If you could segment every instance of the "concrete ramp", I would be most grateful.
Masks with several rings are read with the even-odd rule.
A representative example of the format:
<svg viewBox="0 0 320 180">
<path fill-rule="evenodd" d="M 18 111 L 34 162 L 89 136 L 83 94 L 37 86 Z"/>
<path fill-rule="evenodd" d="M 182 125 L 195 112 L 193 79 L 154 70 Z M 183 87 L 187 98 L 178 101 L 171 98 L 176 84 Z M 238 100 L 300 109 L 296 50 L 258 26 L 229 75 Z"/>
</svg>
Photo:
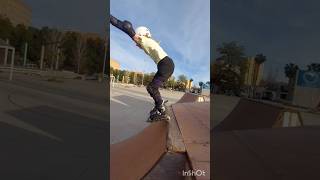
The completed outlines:
<svg viewBox="0 0 320 180">
<path fill-rule="evenodd" d="M 283 106 L 256 101 L 243 98 L 239 102 L 236 106 L 227 117 L 214 128 L 214 131 L 231 131 L 235 130 L 256 129 L 270 128 L 285 127 L 302 126 L 302 121 L 299 112 L 286 108 Z"/>
<path fill-rule="evenodd" d="M 194 94 L 186 93 L 176 104 L 172 106 L 172 119 L 170 123 L 164 122 L 159 122 L 151 124 L 138 134 L 128 139 L 116 144 L 112 144 L 110 148 L 110 180 L 136 180 L 144 178 L 152 170 L 167 151 L 167 146 L 168 128 L 171 131 L 176 133 L 182 131 L 182 136 L 185 140 L 188 156 L 192 163 L 191 164 L 192 168 L 197 169 L 202 169 L 206 171 L 206 175 L 204 179 L 209 179 L 210 175 L 209 170 L 210 165 L 209 146 L 210 129 L 209 116 L 210 108 L 209 103 L 193 103 L 196 102 L 202 101 L 200 96 Z M 182 172 L 180 169 L 179 172 L 174 172 L 182 179 Z M 170 165 L 168 165 L 168 170 L 174 171 Z M 175 130 L 171 129 L 176 126 Z"/>
<path fill-rule="evenodd" d="M 213 171 L 213 179 L 216 180 L 289 180 L 312 179 L 320 179 L 319 167 L 320 155 L 320 145 L 319 141 L 320 137 L 320 127 L 298 127 L 296 128 L 259 129 L 251 130 L 215 132 L 213 133 L 214 143 L 214 152 L 212 157 L 214 166 Z"/>
<path fill-rule="evenodd" d="M 156 123 L 152 123 L 141 132 L 135 136 L 116 144 L 112 144 L 110 148 L 110 180 L 135 180 L 143 178 L 152 168 L 166 151 L 167 123 L 165 122 L 158 122 Z"/>
<path fill-rule="evenodd" d="M 202 170 L 205 173 L 200 176 L 195 177 L 195 179 L 210 179 L 210 102 L 205 102 L 197 103 L 177 103 L 172 106 L 173 112 L 177 122 L 186 148 L 186 152 L 190 162 L 191 169 L 192 169 L 200 174 Z"/>
<path fill-rule="evenodd" d="M 205 101 L 203 96 L 191 93 L 185 93 L 177 103 L 181 103 L 192 102 L 203 102 Z"/>
</svg>

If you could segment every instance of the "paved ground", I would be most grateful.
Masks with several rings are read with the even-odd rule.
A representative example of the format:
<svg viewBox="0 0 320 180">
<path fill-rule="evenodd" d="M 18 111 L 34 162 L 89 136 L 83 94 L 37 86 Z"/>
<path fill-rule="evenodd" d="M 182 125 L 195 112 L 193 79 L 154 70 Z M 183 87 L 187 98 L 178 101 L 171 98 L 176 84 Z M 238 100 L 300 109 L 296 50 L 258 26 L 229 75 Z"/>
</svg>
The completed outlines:
<svg viewBox="0 0 320 180">
<path fill-rule="evenodd" d="M 1 141 L 0 166 L 0 179 L 49 179 L 106 179 L 107 154 L 108 144 L 108 136 L 109 122 L 107 122 L 108 111 L 106 96 L 106 85 L 98 82 L 74 80 L 67 80 L 63 82 L 49 82 L 42 78 L 15 74 L 14 81 L 7 81 L 8 74 L 0 73 L 0 137 Z"/>
<path fill-rule="evenodd" d="M 227 116 L 234 108 L 237 104 L 239 102 L 240 98 L 236 97 L 219 95 L 214 95 L 213 101 L 211 109 L 213 116 L 213 126 L 215 126 L 225 119 Z"/>
<path fill-rule="evenodd" d="M 136 134 L 149 125 L 149 123 L 145 122 L 147 120 L 149 112 L 153 107 L 153 100 L 149 95 L 144 87 L 130 87 L 116 86 L 110 89 L 110 140 L 111 144 L 121 141 L 130 137 Z M 169 101 L 168 105 L 174 103 L 180 99 L 184 93 L 182 92 L 176 92 L 172 91 L 162 90 L 161 93 L 163 97 Z"/>
</svg>

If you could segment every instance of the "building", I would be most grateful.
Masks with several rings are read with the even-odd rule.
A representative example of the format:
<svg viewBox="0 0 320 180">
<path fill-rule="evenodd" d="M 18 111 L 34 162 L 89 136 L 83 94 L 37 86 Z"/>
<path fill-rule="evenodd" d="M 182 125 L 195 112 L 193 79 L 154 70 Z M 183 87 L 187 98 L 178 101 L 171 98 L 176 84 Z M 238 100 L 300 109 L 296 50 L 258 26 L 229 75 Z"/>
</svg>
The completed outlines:
<svg viewBox="0 0 320 180">
<path fill-rule="evenodd" d="M 15 56 L 15 48 L 10 45 L 8 41 L 9 40 L 5 41 L 1 39 L 0 40 L 0 66 L 8 66 L 14 58 Z"/>
<path fill-rule="evenodd" d="M 297 73 L 293 96 L 293 100 L 292 102 L 294 105 L 315 109 L 319 108 L 320 100 L 320 72 L 311 71 L 303 70 L 299 70 Z"/>
<path fill-rule="evenodd" d="M 259 86 L 261 81 L 263 77 L 264 64 L 263 63 L 258 66 L 256 63 L 255 59 L 254 57 L 250 57 L 246 60 L 247 70 L 245 74 L 245 77 L 244 84 L 248 86 Z"/>
<path fill-rule="evenodd" d="M 193 85 L 192 81 L 188 80 L 187 79 L 186 85 L 186 89 L 190 90 L 191 89 Z"/>
<path fill-rule="evenodd" d="M 116 60 L 110 59 L 110 68 L 111 68 L 115 69 L 120 70 L 120 65 Z"/>
<path fill-rule="evenodd" d="M 26 26 L 30 26 L 31 24 L 32 15 L 32 11 L 30 7 L 24 2 L 21 0 L 0 0 L 0 15 L 1 15 L 8 18 L 12 23 L 14 25 L 22 24 Z"/>
</svg>

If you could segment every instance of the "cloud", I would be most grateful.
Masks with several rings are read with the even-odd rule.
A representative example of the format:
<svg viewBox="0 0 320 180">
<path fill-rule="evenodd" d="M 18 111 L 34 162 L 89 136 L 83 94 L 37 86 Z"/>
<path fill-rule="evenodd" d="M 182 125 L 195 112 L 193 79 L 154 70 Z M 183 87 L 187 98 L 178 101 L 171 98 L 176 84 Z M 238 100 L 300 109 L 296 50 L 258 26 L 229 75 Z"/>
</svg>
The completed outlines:
<svg viewBox="0 0 320 180">
<path fill-rule="evenodd" d="M 186 74 L 189 78 L 198 79 L 204 81 L 209 80 L 210 76 L 210 14 L 210 0 L 204 0 L 195 1 L 191 0 L 182 0 L 172 1 L 168 0 L 160 1 L 153 0 L 145 1 L 139 0 L 135 1 L 125 0 L 111 0 L 111 11 L 113 15 L 123 19 L 127 19 L 133 23 L 135 27 L 137 26 L 144 25 L 149 27 L 155 39 L 161 41 L 161 45 L 173 60 L 174 60 L 176 69 L 174 74 L 176 77 L 181 74 Z M 118 44 L 118 50 L 125 51 L 136 58 L 143 58 L 147 59 L 147 57 L 140 54 L 135 53 L 136 49 L 132 49 L 123 43 L 128 43 L 127 40 L 118 36 L 127 36 L 114 29 L 116 33 L 110 34 L 114 44 Z M 135 68 L 136 64 L 131 64 L 130 67 Z M 112 55 L 116 56 L 120 56 L 120 54 L 116 55 L 111 52 Z M 111 50 L 113 49 L 111 45 Z"/>
</svg>

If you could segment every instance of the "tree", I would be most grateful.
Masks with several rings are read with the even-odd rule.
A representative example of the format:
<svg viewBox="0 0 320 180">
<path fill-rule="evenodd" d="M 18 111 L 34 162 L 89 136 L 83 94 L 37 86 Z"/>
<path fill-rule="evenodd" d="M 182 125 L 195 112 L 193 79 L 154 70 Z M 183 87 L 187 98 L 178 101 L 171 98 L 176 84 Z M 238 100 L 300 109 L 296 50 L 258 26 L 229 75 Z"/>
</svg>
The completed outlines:
<svg viewBox="0 0 320 180">
<path fill-rule="evenodd" d="M 10 41 L 11 45 L 12 45 L 17 49 L 15 50 L 21 54 L 25 53 L 24 52 L 24 46 L 26 42 L 30 42 L 32 38 L 32 35 L 30 31 L 23 25 L 19 24 L 13 29 L 12 33 L 12 37 Z"/>
<path fill-rule="evenodd" d="M 130 72 L 129 75 L 129 79 L 130 79 L 129 83 L 131 84 L 135 84 L 136 83 L 135 74 L 134 72 Z"/>
<path fill-rule="evenodd" d="M 90 74 L 102 72 L 102 68 L 104 59 L 104 42 L 102 39 L 98 38 L 93 39 L 89 38 L 87 41 L 85 57 L 84 66 L 84 73 L 89 74 L 90 76 Z"/>
<path fill-rule="evenodd" d="M 208 89 L 210 86 L 210 81 L 207 81 L 205 84 Z"/>
<path fill-rule="evenodd" d="M 153 73 L 147 74 L 145 74 L 144 79 L 144 85 L 149 85 L 147 84 L 151 83 L 151 81 L 152 81 L 155 74 L 154 71 Z"/>
<path fill-rule="evenodd" d="M 240 87 L 244 84 L 245 77 L 247 70 L 247 64 L 245 55 L 244 51 L 245 51 L 244 47 L 240 45 L 237 42 L 233 41 L 232 42 L 224 43 L 216 49 L 221 56 L 216 60 L 220 60 L 213 65 L 212 69 L 213 73 L 212 82 L 219 88 L 218 92 L 222 93 L 231 92 L 231 94 L 236 94 L 240 91 Z"/>
<path fill-rule="evenodd" d="M 237 42 L 233 41 L 228 43 L 223 43 L 221 47 L 220 45 L 217 49 L 217 51 L 221 56 L 219 59 L 223 60 L 226 64 L 228 64 L 232 66 L 239 66 L 244 59 L 245 55 L 244 50 L 245 50 L 243 46 L 238 45 Z"/>
<path fill-rule="evenodd" d="M 262 54 L 257 54 L 254 59 L 255 62 L 254 67 L 254 76 L 253 74 L 254 80 L 254 86 L 258 85 L 257 84 L 257 80 L 259 71 L 261 64 L 263 64 L 267 59 L 265 58 L 267 57 Z"/>
<path fill-rule="evenodd" d="M 53 70 L 54 68 L 54 64 L 57 63 L 58 49 L 60 48 L 60 44 L 62 39 L 62 34 L 59 30 L 55 29 L 48 29 L 47 33 L 46 42 L 46 53 L 48 61 L 48 62 L 50 65 L 50 69 Z"/>
<path fill-rule="evenodd" d="M 320 63 L 311 63 L 311 64 L 307 66 L 309 72 L 310 71 L 320 72 Z"/>
<path fill-rule="evenodd" d="M 177 90 L 181 91 L 185 91 L 186 87 L 185 88 L 185 84 L 180 81 L 177 81 L 174 85 L 174 89 Z"/>
<path fill-rule="evenodd" d="M 240 91 L 241 83 L 241 76 L 237 73 L 231 67 L 224 64 L 215 64 L 213 67 L 213 76 L 212 81 L 214 85 L 216 93 L 227 94 L 239 95 Z"/>
<path fill-rule="evenodd" d="M 284 70 L 286 76 L 289 80 L 288 87 L 289 85 L 289 89 L 288 96 L 289 100 L 292 100 L 293 96 L 294 88 L 296 79 L 296 75 L 299 69 L 299 68 L 296 64 L 290 63 L 291 64 L 286 64 Z"/>
<path fill-rule="evenodd" d="M 28 51 L 28 57 L 27 55 L 28 60 L 32 62 L 32 63 L 39 64 L 40 57 L 40 53 L 38 52 L 41 52 L 42 41 L 40 33 L 40 30 L 38 28 L 30 27 L 29 26 L 28 30 L 31 35 L 31 39 L 28 46 L 29 46 Z"/>
<path fill-rule="evenodd" d="M 11 39 L 12 33 L 12 32 L 14 28 L 10 20 L 9 19 L 4 17 L 0 15 L 0 39 L 6 40 L 7 39 Z"/>
<path fill-rule="evenodd" d="M 76 54 L 75 50 L 76 51 L 75 47 L 77 46 L 77 34 L 74 32 L 66 32 L 63 37 L 62 39 L 61 48 L 63 56 L 62 60 L 63 60 L 62 64 L 63 64 L 64 69 L 75 71 L 76 69 Z"/>
<path fill-rule="evenodd" d="M 24 56 L 25 48 L 26 43 L 29 43 L 30 42 L 32 38 L 32 34 L 31 33 L 24 25 L 19 24 L 13 28 L 12 29 L 10 40 L 10 44 L 15 47 L 16 53 L 16 55 L 18 58 L 17 64 L 18 63 L 22 64 L 22 57 Z"/>
<path fill-rule="evenodd" d="M 114 73 L 115 69 L 112 67 L 110 67 L 110 74 L 114 75 Z"/>
<path fill-rule="evenodd" d="M 183 83 L 187 81 L 187 77 L 184 75 L 179 75 L 178 78 L 179 81 L 183 82 Z"/>
<path fill-rule="evenodd" d="M 168 81 L 168 86 L 173 89 L 176 82 L 175 81 L 175 77 L 173 76 L 171 76 Z"/>
<path fill-rule="evenodd" d="M 204 84 L 201 80 L 199 83 L 200 90 L 201 89 L 202 89 Z"/>
<path fill-rule="evenodd" d="M 290 79 L 295 78 L 296 74 L 299 69 L 299 68 L 296 64 L 290 63 L 291 64 L 286 64 L 284 69 L 286 77 Z"/>
<path fill-rule="evenodd" d="M 176 77 L 172 76 L 168 79 L 169 80 L 165 82 L 164 85 L 165 88 L 172 88 L 173 90 L 175 83 L 175 78 Z"/>
<path fill-rule="evenodd" d="M 76 40 L 77 38 L 76 42 L 76 46 L 75 57 L 77 57 L 77 73 L 80 73 L 81 64 L 82 60 L 85 55 L 86 52 L 87 40 L 86 36 L 82 35 L 81 33 L 77 33 L 76 38 L 77 36 Z"/>
</svg>

